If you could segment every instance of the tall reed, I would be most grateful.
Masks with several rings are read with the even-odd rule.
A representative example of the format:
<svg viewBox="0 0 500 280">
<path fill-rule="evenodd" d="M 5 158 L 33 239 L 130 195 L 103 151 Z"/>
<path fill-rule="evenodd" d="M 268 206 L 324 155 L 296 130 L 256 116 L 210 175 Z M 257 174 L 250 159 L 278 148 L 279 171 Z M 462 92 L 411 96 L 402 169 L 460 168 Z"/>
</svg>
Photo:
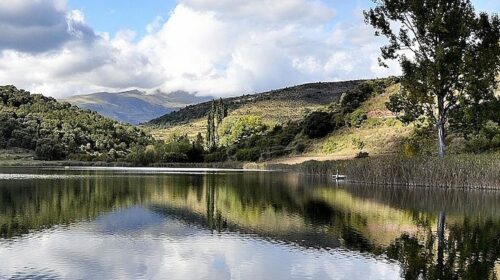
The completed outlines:
<svg viewBox="0 0 500 280">
<path fill-rule="evenodd" d="M 444 158 L 430 157 L 420 157 L 410 158 L 398 156 L 383 156 L 371 158 L 321 162 L 311 161 L 296 165 L 271 165 L 267 167 L 271 169 L 294 171 L 310 174 L 322 174 L 329 175 L 334 174 L 338 171 L 347 176 L 348 181 L 370 184 L 397 185 L 457 188 L 477 188 L 500 189 L 500 154 L 465 155 L 452 155 Z"/>
</svg>

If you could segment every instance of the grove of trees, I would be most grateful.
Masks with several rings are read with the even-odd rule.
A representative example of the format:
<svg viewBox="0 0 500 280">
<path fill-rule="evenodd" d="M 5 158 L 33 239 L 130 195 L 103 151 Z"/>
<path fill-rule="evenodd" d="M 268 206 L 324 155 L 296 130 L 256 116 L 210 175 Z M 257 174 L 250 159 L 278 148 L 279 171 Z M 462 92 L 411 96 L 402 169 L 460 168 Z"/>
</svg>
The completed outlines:
<svg viewBox="0 0 500 280">
<path fill-rule="evenodd" d="M 104 117 L 94 112 L 82 110 L 67 103 L 61 103 L 52 98 L 18 89 L 13 86 L 0 86 L 0 149 L 9 148 L 22 148 L 34 151 L 37 158 L 47 160 L 73 159 L 84 160 L 118 160 L 126 158 L 133 148 L 139 146 L 145 146 L 153 142 L 152 138 L 141 130 L 130 125 L 120 123 Z"/>
</svg>

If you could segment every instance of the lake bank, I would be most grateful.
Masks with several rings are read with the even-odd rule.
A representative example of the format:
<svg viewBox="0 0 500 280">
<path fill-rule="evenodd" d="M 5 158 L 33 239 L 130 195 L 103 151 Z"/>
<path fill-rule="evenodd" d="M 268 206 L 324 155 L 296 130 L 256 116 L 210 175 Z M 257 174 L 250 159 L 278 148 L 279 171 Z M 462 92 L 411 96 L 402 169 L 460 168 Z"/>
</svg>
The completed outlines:
<svg viewBox="0 0 500 280">
<path fill-rule="evenodd" d="M 58 167 L 71 166 L 75 167 L 79 166 L 88 167 L 144 167 L 146 166 L 138 165 L 130 162 L 118 161 L 120 162 L 88 161 L 66 160 L 53 161 L 37 160 L 32 153 L 27 152 L 24 150 L 18 149 L 20 150 L 0 150 L 0 167 Z M 146 167 L 158 167 L 181 168 L 234 168 L 243 169 L 244 163 L 242 162 L 231 162 L 200 163 L 157 163 L 151 164 Z"/>
<path fill-rule="evenodd" d="M 500 155 L 496 153 L 476 155 L 469 154 L 457 155 L 450 155 L 443 159 L 435 157 L 415 157 L 411 158 L 392 155 L 378 156 L 362 159 L 314 160 L 293 164 L 274 163 L 270 162 L 258 163 L 248 163 L 231 161 L 225 162 L 203 163 L 157 163 L 146 166 L 149 167 L 184 168 L 221 168 L 244 169 L 262 169 L 302 173 L 310 175 L 332 176 L 338 172 L 346 176 L 350 182 L 377 185 L 396 185 L 426 187 L 493 189 L 500 189 Z M 76 166 L 117 167 L 142 167 L 129 162 L 75 161 L 70 160 L 60 161 L 46 161 L 36 160 L 28 155 L 20 155 L 0 158 L 0 166 L 41 167 Z"/>
<path fill-rule="evenodd" d="M 316 175 L 323 174 L 330 176 L 338 172 L 346 176 L 349 181 L 358 183 L 380 185 L 397 185 L 427 187 L 462 188 L 493 189 L 500 189 L 500 157 L 498 153 L 477 155 L 468 154 L 460 155 L 451 155 L 444 158 L 430 157 L 416 157 L 412 158 L 397 156 L 383 156 L 360 159 L 337 160 L 331 161 L 310 161 L 297 164 L 264 164 L 260 167 L 276 170 L 290 171 Z"/>
</svg>

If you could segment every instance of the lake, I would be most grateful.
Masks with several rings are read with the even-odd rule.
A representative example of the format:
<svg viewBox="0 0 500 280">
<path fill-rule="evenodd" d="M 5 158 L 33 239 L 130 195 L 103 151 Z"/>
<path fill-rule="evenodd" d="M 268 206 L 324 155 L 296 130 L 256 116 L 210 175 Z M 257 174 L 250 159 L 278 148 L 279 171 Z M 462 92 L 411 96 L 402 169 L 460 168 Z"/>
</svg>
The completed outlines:
<svg viewBox="0 0 500 280">
<path fill-rule="evenodd" d="M 500 276 L 500 192 L 394 187 L 377 187 L 335 183 L 325 178 L 277 172 L 193 169 L 64 168 L 0 168 L 0 279 L 419 279 L 493 279 Z"/>
</svg>

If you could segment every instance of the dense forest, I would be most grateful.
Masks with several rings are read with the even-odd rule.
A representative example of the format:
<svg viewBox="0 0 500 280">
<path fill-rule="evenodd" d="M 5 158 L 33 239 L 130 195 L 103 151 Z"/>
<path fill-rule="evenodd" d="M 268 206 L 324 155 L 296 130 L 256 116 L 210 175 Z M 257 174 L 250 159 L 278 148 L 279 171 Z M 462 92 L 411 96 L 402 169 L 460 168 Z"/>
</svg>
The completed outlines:
<svg viewBox="0 0 500 280">
<path fill-rule="evenodd" d="M 138 128 L 111 120 L 88 110 L 82 110 L 67 103 L 61 103 L 52 98 L 18 89 L 13 86 L 0 86 L 0 149 L 7 148 L 22 148 L 34 151 L 37 159 L 52 160 L 72 159 L 77 160 L 94 160 L 113 161 L 126 159 L 133 149 L 152 143 L 153 139 Z"/>
</svg>

